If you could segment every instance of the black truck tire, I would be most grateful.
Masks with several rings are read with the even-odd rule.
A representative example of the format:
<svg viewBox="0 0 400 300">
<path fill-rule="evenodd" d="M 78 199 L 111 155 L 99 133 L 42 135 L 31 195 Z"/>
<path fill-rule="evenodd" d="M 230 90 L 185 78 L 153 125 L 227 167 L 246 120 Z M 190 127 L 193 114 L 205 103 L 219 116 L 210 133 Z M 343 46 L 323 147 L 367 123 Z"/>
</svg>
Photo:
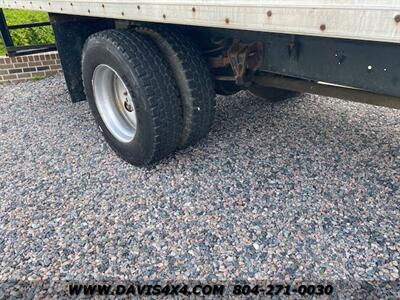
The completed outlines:
<svg viewBox="0 0 400 300">
<path fill-rule="evenodd" d="M 208 66 L 196 44 L 185 35 L 177 30 L 160 26 L 145 25 L 133 28 L 135 31 L 149 37 L 156 43 L 163 54 L 173 72 L 181 96 L 183 111 L 183 128 L 179 143 L 180 148 L 184 148 L 194 145 L 208 134 L 213 123 L 215 112 L 215 93 L 211 73 Z"/>
<path fill-rule="evenodd" d="M 147 166 L 169 155 L 177 148 L 182 130 L 182 107 L 175 81 L 167 62 L 155 44 L 144 36 L 134 32 L 119 30 L 106 30 L 94 34 L 89 37 L 84 45 L 82 59 L 82 73 L 85 92 L 92 112 L 106 140 L 114 151 L 124 160 L 136 166 Z"/>
</svg>

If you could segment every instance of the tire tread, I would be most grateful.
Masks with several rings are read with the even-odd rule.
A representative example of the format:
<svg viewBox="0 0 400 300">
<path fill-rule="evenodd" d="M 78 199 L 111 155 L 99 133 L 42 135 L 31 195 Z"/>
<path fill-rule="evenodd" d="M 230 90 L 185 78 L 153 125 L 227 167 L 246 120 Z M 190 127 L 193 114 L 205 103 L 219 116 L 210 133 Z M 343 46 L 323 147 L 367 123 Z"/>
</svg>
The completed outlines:
<svg viewBox="0 0 400 300">
<path fill-rule="evenodd" d="M 215 91 L 211 73 L 207 64 L 196 44 L 180 31 L 163 26 L 151 25 L 135 27 L 135 31 L 151 37 L 163 53 L 173 71 L 181 97 L 183 104 L 183 127 L 182 134 L 180 138 L 180 147 L 185 148 L 196 144 L 208 134 L 213 124 L 215 113 Z"/>
</svg>

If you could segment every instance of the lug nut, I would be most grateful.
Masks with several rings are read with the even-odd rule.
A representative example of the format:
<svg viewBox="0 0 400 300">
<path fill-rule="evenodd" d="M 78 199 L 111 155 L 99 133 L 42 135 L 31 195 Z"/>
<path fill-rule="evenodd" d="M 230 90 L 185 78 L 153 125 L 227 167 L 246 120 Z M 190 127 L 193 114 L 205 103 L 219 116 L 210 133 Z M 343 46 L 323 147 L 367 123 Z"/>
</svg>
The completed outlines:
<svg viewBox="0 0 400 300">
<path fill-rule="evenodd" d="M 129 112 L 133 112 L 134 108 L 133 110 L 133 106 L 126 101 L 125 100 L 124 105 L 125 109 Z"/>
</svg>

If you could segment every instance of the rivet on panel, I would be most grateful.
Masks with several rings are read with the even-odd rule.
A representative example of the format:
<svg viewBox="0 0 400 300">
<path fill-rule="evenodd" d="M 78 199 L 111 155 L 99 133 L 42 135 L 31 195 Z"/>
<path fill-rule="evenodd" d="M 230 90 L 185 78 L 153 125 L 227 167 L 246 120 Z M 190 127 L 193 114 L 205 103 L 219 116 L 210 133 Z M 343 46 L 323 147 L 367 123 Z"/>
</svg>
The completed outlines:
<svg viewBox="0 0 400 300">
<path fill-rule="evenodd" d="M 270 9 L 267 13 L 267 16 L 270 17 L 272 16 L 272 12 Z"/>
<path fill-rule="evenodd" d="M 229 24 L 230 23 L 230 19 L 228 18 L 226 18 L 225 21 L 226 24 Z"/>
<path fill-rule="evenodd" d="M 321 32 L 322 31 L 325 31 L 326 29 L 326 25 L 324 24 L 323 23 L 320 27 Z"/>
</svg>

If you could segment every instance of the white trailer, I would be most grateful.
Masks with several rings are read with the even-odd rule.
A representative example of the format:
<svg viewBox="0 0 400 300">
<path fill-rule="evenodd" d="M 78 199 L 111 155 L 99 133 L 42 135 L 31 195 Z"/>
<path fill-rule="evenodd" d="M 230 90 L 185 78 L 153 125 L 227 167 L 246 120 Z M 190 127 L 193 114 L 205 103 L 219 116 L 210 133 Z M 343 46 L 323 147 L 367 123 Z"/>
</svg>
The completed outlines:
<svg viewBox="0 0 400 300">
<path fill-rule="evenodd" d="M 0 7 L 44 11 L 49 12 L 66 80 L 73 102 L 87 99 L 102 132 L 111 147 L 124 159 L 137 166 L 149 165 L 173 153 L 176 149 L 194 145 L 207 134 L 212 124 L 215 104 L 214 93 L 231 94 L 243 89 L 273 101 L 291 98 L 299 92 L 309 92 L 340 97 L 362 102 L 400 108 L 400 0 L 218 0 L 144 0 L 140 1 L 122 0 L 0 0 Z M 3 37 L 7 34 L 2 28 Z"/>
</svg>

